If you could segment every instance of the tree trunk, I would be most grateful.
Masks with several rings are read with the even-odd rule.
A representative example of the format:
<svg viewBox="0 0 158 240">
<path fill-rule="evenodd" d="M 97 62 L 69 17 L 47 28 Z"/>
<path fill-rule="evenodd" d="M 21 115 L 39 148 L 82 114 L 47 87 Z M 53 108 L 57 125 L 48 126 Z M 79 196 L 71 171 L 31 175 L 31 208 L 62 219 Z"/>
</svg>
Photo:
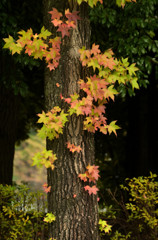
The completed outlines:
<svg viewBox="0 0 158 240">
<path fill-rule="evenodd" d="M 51 141 L 47 140 L 47 148 L 57 154 L 57 159 L 55 163 L 55 171 L 48 169 L 48 185 L 51 186 L 51 191 L 48 195 L 48 211 L 53 213 L 56 217 L 56 221 L 50 225 L 49 236 L 59 240 L 95 240 L 99 239 L 98 232 L 98 211 L 97 196 L 93 195 L 89 196 L 87 192 L 84 189 L 85 184 L 78 178 L 79 173 L 84 173 L 88 164 L 94 164 L 94 139 L 93 135 L 83 130 L 83 118 L 72 115 L 62 134 L 58 139 Z M 47 69 L 45 71 L 45 91 L 46 109 L 47 111 L 51 109 L 55 106 L 59 106 L 66 109 L 64 102 L 60 98 L 60 92 L 65 97 L 67 97 L 74 93 L 79 93 L 78 79 L 85 77 L 85 70 L 82 69 L 79 57 L 78 49 L 82 48 L 82 46 L 90 47 L 90 26 L 88 18 L 87 4 L 82 4 L 79 10 L 81 19 L 76 29 L 72 30 L 70 37 L 66 37 L 62 42 L 61 53 L 61 58 L 59 66 L 55 71 L 51 72 Z M 47 29 L 52 30 L 52 26 L 50 24 L 50 18 L 48 14 L 52 7 L 56 8 L 60 11 L 64 12 L 65 8 L 68 8 L 67 1 L 44 0 L 44 22 Z M 67 149 L 66 145 L 67 141 L 76 145 L 80 145 L 83 150 L 79 153 L 72 153 Z M 59 88 L 56 87 L 56 83 L 60 84 Z"/>
<path fill-rule="evenodd" d="M 0 53 L 1 58 L 0 65 L 0 73 L 1 77 L 0 88 L 0 184 L 6 184 L 11 185 L 12 183 L 13 171 L 13 165 L 15 146 L 16 137 L 17 121 L 18 101 L 18 97 L 14 95 L 13 90 L 13 89 L 5 87 L 2 81 L 2 78 L 6 77 L 6 82 L 10 77 L 11 79 L 14 70 L 12 69 L 14 68 L 12 59 L 1 54 Z"/>
</svg>

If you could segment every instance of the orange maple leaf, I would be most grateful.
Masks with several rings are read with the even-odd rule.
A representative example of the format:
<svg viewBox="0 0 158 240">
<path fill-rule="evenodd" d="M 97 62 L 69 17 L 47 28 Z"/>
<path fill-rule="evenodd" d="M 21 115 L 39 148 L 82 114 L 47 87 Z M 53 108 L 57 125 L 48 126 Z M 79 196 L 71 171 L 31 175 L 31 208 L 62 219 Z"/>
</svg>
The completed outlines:
<svg viewBox="0 0 158 240">
<path fill-rule="evenodd" d="M 47 193 L 51 191 L 51 186 L 48 187 L 48 184 L 46 183 L 45 182 L 42 186 L 44 190 L 44 192 L 46 192 Z"/>
<path fill-rule="evenodd" d="M 51 15 L 51 19 L 61 19 L 59 18 L 63 15 L 59 12 L 58 11 L 58 10 L 54 8 L 53 9 L 53 10 L 49 12 Z"/>
<path fill-rule="evenodd" d="M 67 142 L 67 148 L 72 152 L 76 152 L 74 151 L 80 152 L 82 150 L 80 146 L 74 146 L 76 145 L 69 143 L 71 142 Z"/>
</svg>

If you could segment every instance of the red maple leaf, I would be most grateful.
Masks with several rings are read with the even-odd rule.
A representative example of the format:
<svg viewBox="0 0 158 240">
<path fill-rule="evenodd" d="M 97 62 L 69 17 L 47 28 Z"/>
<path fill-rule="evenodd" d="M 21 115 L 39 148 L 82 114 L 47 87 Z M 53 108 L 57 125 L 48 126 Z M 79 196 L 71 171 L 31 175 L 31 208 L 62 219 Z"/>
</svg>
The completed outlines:
<svg viewBox="0 0 158 240">
<path fill-rule="evenodd" d="M 76 25 L 77 24 L 77 20 L 80 20 L 80 16 L 79 18 L 78 13 L 80 12 L 76 11 L 75 11 L 71 13 L 68 8 L 66 11 L 65 9 L 65 15 L 69 21 L 69 22 L 73 21 L 75 24 Z"/>
<path fill-rule="evenodd" d="M 89 195 L 93 194 L 95 195 L 98 193 L 96 192 L 100 190 L 95 186 L 97 185 L 95 185 L 91 187 L 88 185 L 87 184 L 84 188 L 87 192 L 88 190 Z"/>
<path fill-rule="evenodd" d="M 53 10 L 49 12 L 51 15 L 51 19 L 61 19 L 59 18 L 63 15 L 59 12 L 58 11 L 58 10 L 54 8 L 53 9 Z"/>
<path fill-rule="evenodd" d="M 60 25 L 59 24 L 58 30 L 56 31 L 61 32 L 62 36 L 63 39 L 64 37 L 65 36 L 69 36 L 69 31 L 70 27 L 68 27 L 68 25 L 64 23 Z"/>
<path fill-rule="evenodd" d="M 98 166 L 93 165 L 89 165 L 86 167 L 88 170 L 88 174 L 87 174 L 89 178 L 89 180 L 95 182 L 97 179 L 98 181 L 99 176 L 100 177 L 98 168 L 100 167 Z"/>
<path fill-rule="evenodd" d="M 103 113 L 105 113 L 105 106 L 103 105 L 99 105 L 98 107 L 94 106 L 94 113 L 98 113 L 100 115 Z"/>
<path fill-rule="evenodd" d="M 90 114 L 92 110 L 91 111 L 91 106 L 87 105 L 88 106 L 82 106 L 81 108 L 82 112 L 86 115 Z"/>
</svg>

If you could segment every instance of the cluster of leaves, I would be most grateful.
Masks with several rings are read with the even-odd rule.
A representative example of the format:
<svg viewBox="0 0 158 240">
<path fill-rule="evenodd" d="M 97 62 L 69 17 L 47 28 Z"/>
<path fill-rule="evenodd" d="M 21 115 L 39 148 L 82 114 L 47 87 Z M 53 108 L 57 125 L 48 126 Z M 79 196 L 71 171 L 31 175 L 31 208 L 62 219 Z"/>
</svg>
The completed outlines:
<svg viewBox="0 0 158 240">
<path fill-rule="evenodd" d="M 158 201 L 158 182 L 155 182 L 155 177 L 156 179 L 157 175 L 151 173 L 149 177 L 140 177 L 131 179 L 127 179 L 128 186 L 125 186 L 121 185 L 122 189 L 128 192 L 131 197 L 126 205 L 127 210 L 132 213 L 129 216 L 129 221 L 131 221 L 131 219 L 135 219 L 139 221 L 140 221 L 138 227 L 140 232 L 141 232 L 145 229 L 145 225 L 150 228 L 153 232 L 158 233 L 158 211 L 157 207 Z M 143 224 L 142 222 L 143 219 Z"/>
<path fill-rule="evenodd" d="M 107 223 L 107 221 L 100 219 L 99 220 L 99 228 L 102 233 L 102 230 L 105 234 L 110 232 L 111 231 L 111 227 L 113 227 Z"/>
<path fill-rule="evenodd" d="M 80 146 L 75 146 L 77 145 L 72 144 L 69 142 L 67 142 L 67 147 L 72 153 L 76 151 L 78 152 L 78 153 L 82 150 Z"/>
<path fill-rule="evenodd" d="M 40 167 L 45 166 L 47 168 L 51 168 L 53 171 L 55 167 L 54 165 L 54 161 L 57 159 L 56 154 L 53 154 L 52 150 L 47 150 L 45 149 L 41 152 L 36 153 L 34 157 L 32 159 L 33 161 L 32 166 L 33 166 L 37 165 L 35 166 Z"/>
<path fill-rule="evenodd" d="M 87 2 L 89 5 L 89 6 L 93 8 L 95 5 L 96 7 L 96 5 L 99 1 L 102 5 L 103 4 L 103 0 L 77 0 L 77 2 L 79 5 L 83 2 Z M 116 0 L 116 4 L 120 7 L 122 6 L 123 8 L 125 6 L 126 2 L 133 2 L 131 1 L 136 2 L 136 0 Z"/>
<path fill-rule="evenodd" d="M 62 108 L 55 106 L 50 112 L 46 113 L 43 110 L 42 114 L 38 114 L 39 118 L 38 123 L 43 123 L 43 125 L 41 129 L 39 131 L 39 135 L 41 138 L 45 138 L 47 137 L 51 140 L 59 137 L 59 134 L 63 133 L 63 129 L 65 125 L 65 124 L 68 120 L 67 118 L 68 114 L 63 112 L 65 111 L 60 109 Z"/>
<path fill-rule="evenodd" d="M 79 174 L 79 178 L 85 182 L 89 181 L 90 182 L 96 183 L 96 181 L 97 181 L 99 177 L 99 173 L 98 166 L 93 165 L 89 165 L 85 168 L 87 168 L 87 171 L 85 173 L 81 174 Z M 96 186 L 96 185 L 91 186 L 87 185 L 83 188 L 87 191 L 88 191 L 89 195 L 94 194 L 96 195 L 98 190 L 99 190 Z"/>
<path fill-rule="evenodd" d="M 0 239 L 9 240 L 7 239 L 14 240 L 26 239 L 30 240 L 35 239 L 39 239 L 37 240 L 43 239 L 44 235 L 47 236 L 48 227 L 46 223 L 43 223 L 43 219 L 45 215 L 45 211 L 47 207 L 46 202 L 45 196 L 46 197 L 43 193 L 39 192 L 35 193 L 30 191 L 27 185 L 23 185 L 7 186 L 0 185 L 0 223 Z"/>
<path fill-rule="evenodd" d="M 16 53 L 21 54 L 22 50 L 27 54 L 35 59 L 40 59 L 40 60 L 44 59 L 50 71 L 53 70 L 58 67 L 59 63 L 60 55 L 60 50 L 61 38 L 56 36 L 55 38 L 50 38 L 49 41 L 45 41 L 53 34 L 51 32 L 42 27 L 40 34 L 33 34 L 33 30 L 31 28 L 26 31 L 22 30 L 18 32 L 19 35 L 17 40 L 15 41 L 13 37 L 9 35 L 9 38 L 4 38 L 5 43 L 4 48 L 9 48 L 12 53 L 12 55 Z M 67 19 L 65 22 L 62 13 L 59 13 L 54 7 L 53 10 L 49 12 L 51 15 L 51 21 L 56 28 L 57 26 L 57 32 L 61 32 L 63 39 L 65 36 L 69 36 L 69 32 L 71 28 L 75 28 L 77 20 L 79 19 L 78 12 L 69 13 L 69 9 L 65 10 L 65 16 Z"/>
<path fill-rule="evenodd" d="M 113 202 L 113 207 L 107 208 L 107 211 L 105 213 L 104 218 L 108 219 L 109 223 L 113 226 L 112 231 L 107 239 L 116 240 L 120 239 L 125 240 L 127 239 L 132 240 L 140 239 L 149 240 L 157 239 L 158 235 L 158 212 L 157 208 L 158 200 L 158 186 L 157 175 L 150 173 L 150 176 L 146 177 L 141 177 L 130 179 L 126 179 L 126 185 L 121 185 L 121 189 L 123 189 L 128 197 L 127 201 L 124 201 L 125 196 L 121 195 L 120 200 L 116 194 L 109 191 L 109 192 Z"/>
<path fill-rule="evenodd" d="M 138 70 L 133 62 L 130 66 L 127 58 L 120 60 L 114 59 L 112 50 L 107 50 L 102 54 L 100 50 L 98 45 L 93 44 L 91 49 L 87 51 L 84 47 L 79 50 L 80 54 L 80 58 L 82 65 L 88 68 L 92 68 L 95 73 L 93 76 L 87 77 L 86 81 L 81 79 L 79 80 L 80 89 L 85 92 L 86 97 L 80 98 L 79 94 L 75 94 L 70 96 L 71 97 L 64 100 L 71 105 L 69 111 L 70 115 L 74 114 L 81 115 L 85 115 L 84 125 L 84 129 L 93 132 L 97 131 L 98 129 L 104 134 L 114 132 L 116 135 L 116 129 L 120 129 L 116 124 L 115 126 L 116 121 L 113 121 L 108 125 L 106 121 L 105 112 L 105 106 L 108 102 L 109 98 L 113 100 L 118 93 L 116 89 L 115 90 L 115 85 L 126 84 L 126 83 L 131 84 L 133 89 L 137 88 L 138 90 L 139 86 L 137 82 L 136 71 Z"/>
</svg>

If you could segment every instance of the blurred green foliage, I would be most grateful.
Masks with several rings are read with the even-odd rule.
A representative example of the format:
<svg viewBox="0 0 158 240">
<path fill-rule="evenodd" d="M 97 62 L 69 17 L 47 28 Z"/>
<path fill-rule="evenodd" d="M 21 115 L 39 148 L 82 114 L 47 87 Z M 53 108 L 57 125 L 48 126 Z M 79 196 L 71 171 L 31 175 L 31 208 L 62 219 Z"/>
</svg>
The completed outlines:
<svg viewBox="0 0 158 240">
<path fill-rule="evenodd" d="M 103 50 L 110 48 L 112 48 L 114 52 L 117 57 L 128 57 L 130 62 L 132 63 L 136 62 L 136 66 L 141 70 L 137 74 L 139 78 L 139 82 L 140 86 L 146 87 L 149 81 L 149 77 L 155 65 L 158 66 L 158 41 L 157 37 L 158 29 L 158 18 L 157 14 L 158 4 L 157 0 L 137 0 L 137 3 L 127 3 L 123 9 L 116 6 L 115 0 L 109 1 L 104 1 L 103 5 L 97 5 L 97 7 L 91 10 L 92 39 L 93 42 L 97 43 L 101 46 Z M 122 95 L 125 96 L 126 90 L 122 85 Z M 130 95 L 134 95 L 132 89 L 128 91 Z"/>
<path fill-rule="evenodd" d="M 0 239 L 6 240 L 10 239 L 11 240 L 19 240 L 23 239 L 32 240 L 44 240 L 47 235 L 47 224 L 43 220 L 47 209 L 46 200 L 46 196 L 44 193 L 40 192 L 35 193 L 30 191 L 27 185 L 21 185 L 7 186 L 0 185 Z"/>
<path fill-rule="evenodd" d="M 105 211 L 100 212 L 102 216 L 108 223 L 108 224 L 112 225 L 112 231 L 110 235 L 106 237 L 106 239 L 115 240 L 127 240 L 125 239 L 132 240 L 156 240 L 158 237 L 158 210 L 157 206 L 158 202 L 158 186 L 157 175 L 150 173 L 150 176 L 146 177 L 139 176 L 138 178 L 126 179 L 125 184 L 121 185 L 121 190 L 113 192 L 110 190 L 108 190 L 111 199 L 109 204 L 105 204 Z"/>
</svg>

